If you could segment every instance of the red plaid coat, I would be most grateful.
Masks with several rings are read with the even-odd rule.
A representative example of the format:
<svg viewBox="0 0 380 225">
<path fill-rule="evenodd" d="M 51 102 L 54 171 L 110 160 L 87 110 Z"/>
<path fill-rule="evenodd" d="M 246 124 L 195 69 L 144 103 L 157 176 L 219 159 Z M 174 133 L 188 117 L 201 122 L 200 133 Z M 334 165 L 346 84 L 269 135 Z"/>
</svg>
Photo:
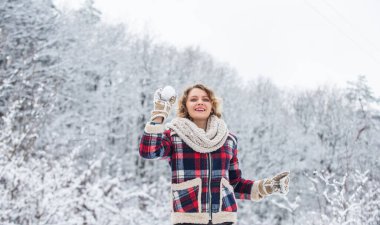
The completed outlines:
<svg viewBox="0 0 380 225">
<path fill-rule="evenodd" d="M 143 135 L 140 142 L 139 152 L 142 157 L 148 159 L 168 159 L 172 172 L 172 223 L 192 223 L 207 224 L 210 219 L 213 223 L 236 222 L 236 218 L 237 204 L 236 199 L 244 199 L 255 200 L 254 196 L 255 186 L 253 180 L 242 179 L 237 156 L 237 139 L 233 134 L 229 133 L 228 137 L 223 146 L 215 151 L 208 153 L 200 153 L 195 151 L 186 144 L 174 131 L 170 130 L 164 131 L 163 125 L 159 125 L 147 124 Z"/>
</svg>

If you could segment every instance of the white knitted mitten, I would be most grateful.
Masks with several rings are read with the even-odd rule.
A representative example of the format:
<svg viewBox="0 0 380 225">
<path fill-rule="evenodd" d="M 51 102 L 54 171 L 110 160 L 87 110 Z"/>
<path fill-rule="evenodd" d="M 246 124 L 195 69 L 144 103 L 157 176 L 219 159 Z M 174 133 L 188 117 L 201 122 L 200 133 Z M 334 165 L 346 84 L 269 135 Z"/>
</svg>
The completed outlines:
<svg viewBox="0 0 380 225">
<path fill-rule="evenodd" d="M 150 121 L 152 121 L 156 118 L 158 117 L 162 117 L 163 119 L 162 123 L 164 123 L 170 112 L 172 107 L 176 100 L 176 94 L 174 89 L 170 86 L 165 86 L 167 87 L 157 89 L 154 94 L 154 98 L 153 102 L 154 104 L 154 108 L 152 112 L 151 111 L 151 116 Z"/>
<path fill-rule="evenodd" d="M 289 189 L 289 180 L 290 182 L 289 176 L 289 172 L 283 172 L 278 174 L 271 178 L 264 179 L 259 181 L 258 187 L 258 191 L 262 198 L 263 197 L 273 194 L 282 194 L 286 195 L 288 193 Z"/>
</svg>

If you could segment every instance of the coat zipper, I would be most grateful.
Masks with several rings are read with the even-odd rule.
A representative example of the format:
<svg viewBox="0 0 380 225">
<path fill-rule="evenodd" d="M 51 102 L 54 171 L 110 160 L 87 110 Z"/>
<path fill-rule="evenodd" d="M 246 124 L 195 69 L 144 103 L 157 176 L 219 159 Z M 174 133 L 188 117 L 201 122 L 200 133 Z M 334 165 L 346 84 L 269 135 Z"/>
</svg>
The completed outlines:
<svg viewBox="0 0 380 225">
<path fill-rule="evenodd" d="M 209 212 L 210 220 L 212 220 L 212 195 L 211 184 L 212 170 L 212 166 L 211 153 L 208 153 L 209 165 L 209 175 L 208 182 L 209 198 Z"/>
</svg>

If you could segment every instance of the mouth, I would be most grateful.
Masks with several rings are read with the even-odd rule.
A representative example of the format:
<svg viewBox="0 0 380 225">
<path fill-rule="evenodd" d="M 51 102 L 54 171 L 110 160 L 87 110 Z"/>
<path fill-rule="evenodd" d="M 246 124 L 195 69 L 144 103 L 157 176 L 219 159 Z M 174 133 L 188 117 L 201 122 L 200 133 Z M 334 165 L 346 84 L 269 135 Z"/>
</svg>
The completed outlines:
<svg viewBox="0 0 380 225">
<path fill-rule="evenodd" d="M 207 110 L 206 109 L 200 108 L 196 108 L 195 111 L 199 112 L 203 112 Z"/>
</svg>

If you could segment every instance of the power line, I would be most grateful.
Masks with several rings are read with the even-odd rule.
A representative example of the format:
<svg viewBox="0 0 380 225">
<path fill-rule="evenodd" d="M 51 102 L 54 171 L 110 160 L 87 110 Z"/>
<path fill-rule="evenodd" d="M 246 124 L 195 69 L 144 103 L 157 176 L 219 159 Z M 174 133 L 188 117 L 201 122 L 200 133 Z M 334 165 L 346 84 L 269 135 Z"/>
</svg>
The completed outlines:
<svg viewBox="0 0 380 225">
<path fill-rule="evenodd" d="M 360 49 L 365 53 L 377 63 L 380 63 L 380 60 L 379 60 L 370 52 L 365 49 L 365 48 L 361 46 L 361 44 L 356 41 L 352 38 L 346 33 L 337 25 L 330 20 L 329 18 L 324 15 L 316 8 L 312 5 L 306 0 L 303 1 L 307 4 L 305 5 L 307 5 L 319 15 L 325 19 L 328 23 L 334 27 L 342 34 L 351 41 Z"/>
<path fill-rule="evenodd" d="M 345 17 L 332 5 L 327 1 L 325 0 L 323 0 L 327 6 L 331 9 L 343 20 L 350 26 L 352 30 L 360 30 L 356 27 Z M 380 49 L 371 41 L 367 38 L 365 36 L 361 35 L 361 37 L 367 41 L 370 45 L 378 51 L 380 52 Z M 360 34 L 362 34 L 362 32 L 357 32 Z"/>
</svg>

